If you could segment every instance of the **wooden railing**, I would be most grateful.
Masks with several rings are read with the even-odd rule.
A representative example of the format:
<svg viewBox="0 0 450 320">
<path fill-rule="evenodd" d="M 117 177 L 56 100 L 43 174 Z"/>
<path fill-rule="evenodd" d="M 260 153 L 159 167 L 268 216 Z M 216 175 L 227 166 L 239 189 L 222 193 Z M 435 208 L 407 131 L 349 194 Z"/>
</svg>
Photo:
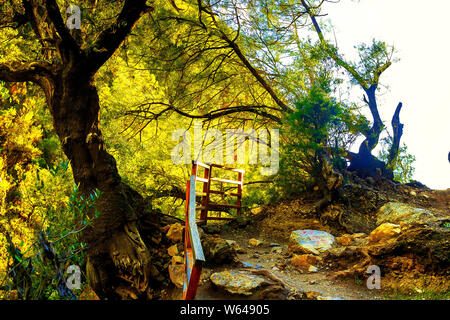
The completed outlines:
<svg viewBox="0 0 450 320">
<path fill-rule="evenodd" d="M 191 300 L 195 299 L 203 265 L 205 261 L 203 250 L 196 224 L 205 223 L 209 220 L 228 220 L 236 218 L 222 217 L 208 217 L 208 211 L 219 211 L 231 208 L 237 209 L 237 214 L 240 215 L 241 211 L 243 179 L 244 170 L 225 167 L 221 165 L 209 164 L 193 161 L 192 174 L 186 185 L 185 235 L 184 247 L 185 255 L 185 272 L 183 288 L 183 300 Z M 217 168 L 238 173 L 238 179 L 234 180 L 215 178 L 211 177 L 212 168 Z M 237 197 L 236 205 L 222 203 L 222 204 L 210 202 L 210 194 L 229 195 Z M 237 189 L 236 193 L 215 190 L 211 190 L 211 181 L 216 181 L 222 184 L 231 184 L 236 185 Z M 203 183 L 202 192 L 196 192 L 196 181 Z M 196 196 L 201 195 L 201 205 L 196 207 Z M 204 169 L 204 173 L 203 178 L 198 176 L 200 166 Z M 196 210 L 201 210 L 200 215 L 200 220 L 196 222 Z"/>
<path fill-rule="evenodd" d="M 183 289 L 183 300 L 191 300 L 195 299 L 197 289 L 201 274 L 202 266 L 205 261 L 205 259 L 197 227 L 196 218 L 196 200 L 195 195 L 196 175 L 191 175 L 190 181 L 187 181 L 186 192 L 186 205 L 185 228 L 185 240 L 184 244 L 185 258 L 185 273 Z"/>
<path fill-rule="evenodd" d="M 242 214 L 242 199 L 243 177 L 245 171 L 241 169 L 232 168 L 216 164 L 207 164 L 196 161 L 193 161 L 192 175 L 196 176 L 196 181 L 203 183 L 203 187 L 202 192 L 195 194 L 201 197 L 201 206 L 196 207 L 197 210 L 201 210 L 199 224 L 206 224 L 208 220 L 234 220 L 234 217 L 221 217 L 220 212 L 230 209 L 236 209 L 237 216 Z M 218 178 L 213 178 L 212 175 L 213 168 L 230 171 L 237 173 L 237 180 L 224 179 Z M 237 198 L 236 204 L 222 203 L 217 203 L 211 202 L 210 194 L 233 196 Z M 228 192 L 221 190 L 211 190 L 211 182 L 219 182 L 221 185 L 226 184 L 230 184 L 237 188 L 236 192 Z M 212 216 L 208 216 L 208 211 L 214 211 L 219 212 L 219 217 Z M 199 167 L 204 168 L 204 178 L 198 177 Z"/>
</svg>

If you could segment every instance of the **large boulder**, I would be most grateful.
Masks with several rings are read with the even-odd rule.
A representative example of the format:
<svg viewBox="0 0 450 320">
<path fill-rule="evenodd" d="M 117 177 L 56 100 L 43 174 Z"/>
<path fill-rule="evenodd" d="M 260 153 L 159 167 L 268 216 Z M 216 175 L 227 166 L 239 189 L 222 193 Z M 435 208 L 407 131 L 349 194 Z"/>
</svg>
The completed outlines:
<svg viewBox="0 0 450 320">
<path fill-rule="evenodd" d="M 170 279 L 171 281 L 176 287 L 181 288 L 183 287 L 184 279 L 184 265 L 182 264 L 176 264 L 174 265 L 170 265 L 168 266 Z"/>
<path fill-rule="evenodd" d="M 291 265 L 303 271 L 307 271 L 312 272 L 317 271 L 317 264 L 319 264 L 322 260 L 321 258 L 313 255 L 307 254 L 297 255 L 295 254 L 291 260 Z"/>
<path fill-rule="evenodd" d="M 207 263 L 215 265 L 229 263 L 233 261 L 236 255 L 235 247 L 226 240 L 222 238 L 217 235 L 213 235 L 205 234 L 202 239 L 202 245 L 205 257 Z"/>
<path fill-rule="evenodd" d="M 291 233 L 289 241 L 289 251 L 297 253 L 310 253 L 318 255 L 322 252 L 329 250 L 335 244 L 335 240 L 334 236 L 328 233 L 323 231 L 313 230 L 296 230 Z"/>
<path fill-rule="evenodd" d="M 370 244 L 380 243 L 384 243 L 396 237 L 400 234 L 401 230 L 400 226 L 395 224 L 389 223 L 383 223 L 369 234 L 368 240 Z"/>
<path fill-rule="evenodd" d="M 414 207 L 404 203 L 394 202 L 389 202 L 380 208 L 377 213 L 377 225 L 380 225 L 384 223 L 390 223 L 397 224 L 404 223 L 404 224 L 416 222 L 422 222 L 434 218 L 434 215 L 428 210 Z"/>
<path fill-rule="evenodd" d="M 176 223 L 171 225 L 170 225 L 167 232 L 166 237 L 174 243 L 178 243 L 183 241 L 184 227 L 180 223 Z"/>
<path fill-rule="evenodd" d="M 255 290 L 261 286 L 266 280 L 262 277 L 241 272 L 227 271 L 223 271 L 221 272 L 217 272 L 212 274 L 210 278 L 211 282 L 216 286 L 221 288 L 232 294 L 244 295 L 249 296 L 253 294 Z"/>
</svg>

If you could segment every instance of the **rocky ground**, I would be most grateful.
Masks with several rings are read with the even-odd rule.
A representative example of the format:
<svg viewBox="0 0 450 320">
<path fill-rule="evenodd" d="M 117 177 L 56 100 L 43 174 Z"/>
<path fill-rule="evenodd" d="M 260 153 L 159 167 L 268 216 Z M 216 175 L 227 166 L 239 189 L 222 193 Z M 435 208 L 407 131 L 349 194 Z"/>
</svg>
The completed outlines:
<svg viewBox="0 0 450 320">
<path fill-rule="evenodd" d="M 449 299 L 450 273 L 449 269 L 450 249 L 450 191 L 433 191 L 420 186 L 408 186 L 389 183 L 385 185 L 369 180 L 347 185 L 349 194 L 345 201 L 329 206 L 327 213 L 319 219 L 313 212 L 314 198 L 305 198 L 282 202 L 251 210 L 246 218 L 227 224 L 209 224 L 201 230 L 203 245 L 207 261 L 202 273 L 197 299 L 397 299 L 401 298 L 432 299 Z M 167 251 L 172 258 L 169 272 L 171 280 L 177 287 L 165 291 L 162 298 L 171 299 L 180 299 L 183 273 L 181 241 L 175 242 Z M 380 266 L 381 274 L 381 289 L 369 289 L 367 285 L 367 268 L 372 265 Z M 294 230 L 307 230 L 324 231 L 310 244 L 292 235 Z M 168 233 L 182 233 L 180 225 L 169 228 Z"/>
</svg>

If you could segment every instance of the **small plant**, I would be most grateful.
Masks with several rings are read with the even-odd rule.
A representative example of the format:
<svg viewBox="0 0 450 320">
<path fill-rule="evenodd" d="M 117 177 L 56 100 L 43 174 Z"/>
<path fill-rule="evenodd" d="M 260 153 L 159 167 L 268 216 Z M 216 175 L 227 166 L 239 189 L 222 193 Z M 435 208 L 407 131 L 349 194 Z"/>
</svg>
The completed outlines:
<svg viewBox="0 0 450 320">
<path fill-rule="evenodd" d="M 16 247 L 7 232 L 9 264 L 6 278 L 1 286 L 9 292 L 9 299 L 16 292 L 17 298 L 25 300 L 32 299 L 44 300 L 63 299 L 76 299 L 76 294 L 67 287 L 65 271 L 69 265 L 76 265 L 83 269 L 86 263 L 86 244 L 82 242 L 80 237 L 81 233 L 99 214 L 95 209 L 95 203 L 101 193 L 97 189 L 87 197 L 79 194 L 79 187 L 75 185 L 70 196 L 68 205 L 64 212 L 48 209 L 42 229 L 36 234 L 36 240 L 30 247 L 23 251 L 20 244 Z M 89 218 L 88 213 L 93 212 L 93 218 Z"/>
</svg>

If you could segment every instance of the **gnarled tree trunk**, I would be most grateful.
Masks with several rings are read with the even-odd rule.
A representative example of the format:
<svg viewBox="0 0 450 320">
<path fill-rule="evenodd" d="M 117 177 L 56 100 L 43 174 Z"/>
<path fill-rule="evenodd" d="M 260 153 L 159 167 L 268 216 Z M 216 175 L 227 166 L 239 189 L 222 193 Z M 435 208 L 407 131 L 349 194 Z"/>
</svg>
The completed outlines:
<svg viewBox="0 0 450 320">
<path fill-rule="evenodd" d="M 84 237 L 88 247 L 87 274 L 94 290 L 101 298 L 125 298 L 138 297 L 145 293 L 149 284 L 150 254 L 142 240 L 136 226 L 137 215 L 136 211 L 142 201 L 141 196 L 122 182 L 118 172 L 115 159 L 107 152 L 99 125 L 99 100 L 96 88 L 92 85 L 92 79 L 79 67 L 71 67 L 57 74 L 53 82 L 46 90 L 47 101 L 53 118 L 54 127 L 60 139 L 64 151 L 71 163 L 75 182 L 79 185 L 79 190 L 86 196 L 97 188 L 101 191 L 96 206 L 101 214 L 85 232 Z"/>
</svg>

